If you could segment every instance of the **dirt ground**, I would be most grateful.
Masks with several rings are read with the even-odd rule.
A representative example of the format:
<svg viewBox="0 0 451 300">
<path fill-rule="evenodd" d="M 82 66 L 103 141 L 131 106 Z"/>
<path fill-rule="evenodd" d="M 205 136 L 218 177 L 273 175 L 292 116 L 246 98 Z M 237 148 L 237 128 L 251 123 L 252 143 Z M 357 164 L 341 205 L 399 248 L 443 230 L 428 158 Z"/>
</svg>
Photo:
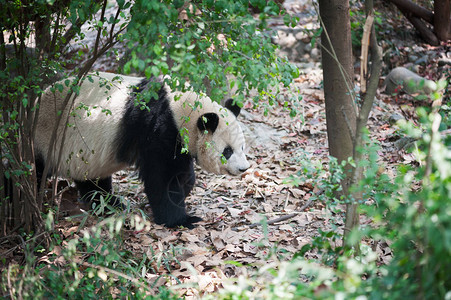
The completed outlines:
<svg viewBox="0 0 451 300">
<path fill-rule="evenodd" d="M 187 199 L 189 213 L 204 219 L 195 229 L 168 229 L 147 221 L 144 230 L 124 230 L 125 246 L 140 255 L 148 254 L 150 248 L 156 253 L 168 252 L 174 246 L 182 250 L 177 254 L 179 262 L 171 274 L 184 283 L 195 282 L 199 284 L 198 289 L 185 289 L 184 296 L 195 296 L 214 291 L 225 277 L 237 276 L 244 271 L 241 267 L 225 262 L 234 261 L 244 264 L 264 264 L 268 249 L 276 246 L 291 255 L 318 235 L 318 229 L 340 228 L 344 222 L 340 215 L 332 215 L 321 201 L 308 201 L 318 193 L 314 182 L 305 182 L 297 187 L 284 183 L 288 177 L 302 171 L 304 163 L 328 165 L 328 149 L 320 52 L 316 45 L 311 47 L 309 33 L 318 28 L 316 13 L 310 1 L 285 1 L 286 9 L 300 17 L 299 26 L 293 29 L 284 28 L 281 22 L 274 20 L 272 27 L 281 34 L 275 41 L 281 45 L 281 55 L 285 55 L 300 68 L 301 75 L 289 89 L 283 89 L 278 97 L 282 100 L 300 94 L 303 99 L 296 104 L 299 115 L 291 119 L 288 111 L 278 107 L 272 107 L 267 116 L 263 116 L 263 107 L 254 108 L 250 102 L 245 107 L 245 111 L 239 118 L 247 138 L 248 158 L 252 167 L 239 177 L 213 175 L 196 168 L 197 179 L 195 188 Z M 400 18 L 393 7 L 380 6 L 376 8 L 387 16 L 387 22 L 382 25 L 379 38 L 384 49 L 384 68 L 381 81 L 392 68 L 399 66 L 413 67 L 420 75 L 436 81 L 449 65 L 440 65 L 438 60 L 451 57 L 450 44 L 432 48 L 423 43 L 416 35 L 414 30 L 405 19 Z M 412 96 L 403 94 L 396 97 L 384 94 L 381 86 L 368 122 L 372 138 L 380 143 L 380 164 L 389 175 L 399 163 L 416 164 L 414 157 L 397 144 L 399 140 L 398 129 L 391 121 L 403 118 L 415 121 L 414 114 L 415 102 Z M 129 200 L 136 213 L 139 206 L 151 216 L 143 189 L 134 170 L 126 170 L 114 175 L 114 188 L 117 193 Z M 62 236 L 75 237 L 70 233 L 77 230 L 82 217 L 68 218 L 79 213 L 75 188 L 69 188 L 63 199 L 60 217 L 57 227 Z M 271 220 L 294 213 L 290 219 L 268 226 L 268 233 L 266 238 L 261 226 L 251 226 L 264 218 Z M 378 245 L 379 260 L 383 263 L 391 254 L 385 245 Z M 108 71 L 114 69 L 115 65 L 108 61 L 98 61 L 95 67 L 99 70 Z M 159 274 L 146 274 L 150 280 L 168 272 L 163 267 Z M 94 225 L 97 220 L 91 216 L 85 226 Z M 11 261 L 18 261 L 12 251 L 7 258 Z M 359 64 L 357 59 L 354 73 L 359 74 Z M 8 249 L 0 249 L 2 254 Z M 168 284 L 164 279 L 160 284 Z"/>
</svg>

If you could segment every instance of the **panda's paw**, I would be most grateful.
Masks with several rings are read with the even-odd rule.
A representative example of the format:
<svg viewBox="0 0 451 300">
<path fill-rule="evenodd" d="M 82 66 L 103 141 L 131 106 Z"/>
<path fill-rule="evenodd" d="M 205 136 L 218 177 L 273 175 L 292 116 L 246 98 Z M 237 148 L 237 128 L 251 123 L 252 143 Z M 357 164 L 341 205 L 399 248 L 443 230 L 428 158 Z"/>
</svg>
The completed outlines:
<svg viewBox="0 0 451 300">
<path fill-rule="evenodd" d="M 203 219 L 199 217 L 193 216 L 187 216 L 187 218 L 184 225 L 182 225 L 190 229 L 193 229 L 196 225 L 193 224 L 202 221 Z"/>
<path fill-rule="evenodd" d="M 188 229 L 192 229 L 196 227 L 195 223 L 202 221 L 202 218 L 199 217 L 186 215 L 186 216 L 183 221 L 178 221 L 174 223 L 166 223 L 165 226 L 169 228 L 174 228 L 182 226 L 188 228 Z"/>
</svg>

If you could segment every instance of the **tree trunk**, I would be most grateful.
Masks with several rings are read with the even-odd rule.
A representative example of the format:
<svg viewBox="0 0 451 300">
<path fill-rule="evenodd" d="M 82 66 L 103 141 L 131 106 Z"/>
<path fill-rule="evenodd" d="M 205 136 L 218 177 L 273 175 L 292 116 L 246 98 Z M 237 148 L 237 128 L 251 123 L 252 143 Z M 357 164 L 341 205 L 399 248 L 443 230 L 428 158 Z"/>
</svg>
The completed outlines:
<svg viewBox="0 0 451 300">
<path fill-rule="evenodd" d="M 439 40 L 443 41 L 447 41 L 451 39 L 451 23 L 450 19 L 451 15 L 451 9 L 450 0 L 434 0 L 434 30 Z"/>
<path fill-rule="evenodd" d="M 409 0 L 388 0 L 391 2 L 395 4 L 401 11 L 408 12 L 409 14 L 413 14 L 414 16 L 419 17 L 432 24 L 434 18 L 434 14 L 428 10 Z"/>
<path fill-rule="evenodd" d="M 451 39 L 451 23 L 450 0 L 434 0 L 434 13 L 424 8 L 409 0 L 388 0 L 396 5 L 398 8 L 414 26 L 418 31 L 422 38 L 428 43 L 432 45 L 439 45 L 441 40 L 445 42 Z M 434 26 L 433 31 L 428 25 L 423 22 L 423 20 Z"/>
<path fill-rule="evenodd" d="M 354 84 L 353 83 L 353 67 L 352 50 L 350 26 L 349 1 L 345 0 L 319 0 L 319 6 L 321 19 L 323 23 L 323 31 L 321 36 L 322 50 L 322 57 L 326 112 L 326 116 L 329 151 L 331 155 L 337 158 L 339 162 L 346 160 L 353 155 L 353 138 L 356 125 L 356 108 L 352 98 Z M 355 210 L 354 204 L 347 203 L 347 224 L 345 227 L 345 240 L 349 232 L 354 226 L 358 220 Z M 344 195 L 349 195 L 348 190 L 352 172 L 352 168 L 349 164 L 346 170 L 346 180 L 342 183 Z"/>
<path fill-rule="evenodd" d="M 321 0 L 319 3 L 320 13 L 324 28 L 321 38 L 321 42 L 323 47 L 322 59 L 324 78 L 324 87 L 326 103 L 326 112 L 327 130 L 330 154 L 335 157 L 340 161 L 346 160 L 353 155 L 353 141 L 352 137 L 356 122 L 356 111 L 353 103 L 352 92 L 354 85 L 352 81 L 353 71 L 352 52 L 349 11 L 349 3 L 345 0 Z"/>
</svg>

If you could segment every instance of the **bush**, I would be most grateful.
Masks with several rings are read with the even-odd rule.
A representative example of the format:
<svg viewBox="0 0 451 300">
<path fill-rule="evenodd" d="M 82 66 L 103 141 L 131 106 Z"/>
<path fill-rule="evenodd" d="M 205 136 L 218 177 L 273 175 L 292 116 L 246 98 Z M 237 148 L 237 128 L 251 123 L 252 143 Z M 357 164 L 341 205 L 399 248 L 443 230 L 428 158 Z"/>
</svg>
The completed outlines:
<svg viewBox="0 0 451 300">
<path fill-rule="evenodd" d="M 401 125 L 405 133 L 417 140 L 416 146 L 413 150 L 421 162 L 420 166 L 399 166 L 398 171 L 392 179 L 381 171 L 377 153 L 378 147 L 367 140 L 368 159 L 364 178 L 355 189 L 359 189 L 364 192 L 364 199 L 372 199 L 360 205 L 360 211 L 373 221 L 369 226 L 362 226 L 351 235 L 353 239 L 362 240 L 358 253 L 354 250 L 344 251 L 343 247 L 334 247 L 336 240 L 342 239 L 336 228 L 326 231 L 320 231 L 318 237 L 296 254 L 291 261 L 281 261 L 271 256 L 273 262 L 263 266 L 248 266 L 249 276 L 236 279 L 229 284 L 225 284 L 218 296 L 223 299 L 253 299 L 257 298 L 310 299 L 403 299 L 407 298 L 424 299 L 449 299 L 451 295 L 451 196 L 451 138 L 439 135 L 436 111 L 431 113 L 424 109 L 418 109 L 420 127 L 406 123 Z M 328 209 L 339 215 L 343 214 L 339 202 L 333 195 L 343 174 L 343 167 L 331 159 L 328 172 L 320 165 L 313 167 L 309 165 L 303 169 L 303 173 L 291 178 L 291 182 L 311 182 L 324 190 L 324 194 L 315 201 L 326 201 Z M 393 254 L 391 261 L 385 265 L 377 260 L 377 256 L 370 246 L 380 241 L 388 244 Z M 303 256 L 312 250 L 321 258 L 307 261 Z"/>
<path fill-rule="evenodd" d="M 404 125 L 406 131 L 418 139 L 416 153 L 423 163 L 419 168 L 404 166 L 399 167 L 399 172 L 387 193 L 376 193 L 377 205 L 363 207 L 371 218 L 377 221 L 377 228 L 368 229 L 368 235 L 376 239 L 383 239 L 390 242 L 390 247 L 394 254 L 393 260 L 386 266 L 382 266 L 379 271 L 382 276 L 376 276 L 367 283 L 372 298 L 393 298 L 410 297 L 426 299 L 444 299 L 451 296 L 451 229 L 451 142 L 449 138 L 442 139 L 439 132 L 434 132 L 434 119 L 439 115 L 434 113 L 427 113 L 425 109 L 419 109 L 421 127 L 417 128 L 410 124 Z"/>
<path fill-rule="evenodd" d="M 122 298 L 149 299 L 177 299 L 174 293 L 163 286 L 155 287 L 158 280 L 145 278 L 148 273 L 157 274 L 156 268 L 165 268 L 170 271 L 169 267 L 176 258 L 170 253 L 160 253 L 156 255 L 145 255 L 138 257 L 125 247 L 122 235 L 125 225 L 129 229 L 140 231 L 146 226 L 146 221 L 134 216 L 115 215 L 100 221 L 92 227 L 84 229 L 74 234 L 70 240 L 63 242 L 59 234 L 55 233 L 52 237 L 53 245 L 50 247 L 51 251 L 41 250 L 49 254 L 39 259 L 35 256 L 33 249 L 28 249 L 26 253 L 27 263 L 23 266 L 12 264 L 2 274 L 0 290 L 8 292 L 10 298 L 37 299 L 99 299 Z M 154 295 L 158 292 L 158 297 Z"/>
</svg>

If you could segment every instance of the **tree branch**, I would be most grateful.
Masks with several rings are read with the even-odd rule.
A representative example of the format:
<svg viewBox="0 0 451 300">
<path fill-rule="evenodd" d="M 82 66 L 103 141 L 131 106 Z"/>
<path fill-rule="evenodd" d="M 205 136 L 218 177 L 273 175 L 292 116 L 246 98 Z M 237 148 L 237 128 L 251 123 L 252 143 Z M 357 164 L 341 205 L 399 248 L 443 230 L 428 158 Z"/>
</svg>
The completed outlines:
<svg viewBox="0 0 451 300">
<path fill-rule="evenodd" d="M 306 204 L 303 205 L 298 211 L 299 212 L 292 213 L 275 219 L 269 220 L 267 223 L 267 225 L 272 225 L 276 223 L 284 221 L 292 218 L 298 215 L 299 215 L 299 213 L 304 211 L 307 208 L 313 203 L 313 199 L 309 199 Z M 249 228 L 254 228 L 260 225 L 263 225 L 260 223 L 254 223 L 250 225 L 249 224 Z"/>
<path fill-rule="evenodd" d="M 393 3 L 394 4 L 402 11 L 406 12 L 406 11 L 411 13 L 418 17 L 419 17 L 427 21 L 428 23 L 433 24 L 434 16 L 434 14 L 430 11 L 408 0 L 388 0 L 388 1 Z"/>
<path fill-rule="evenodd" d="M 438 46 L 440 43 L 438 39 L 434 33 L 427 27 L 421 19 L 409 13 L 402 9 L 400 9 L 401 11 L 417 30 L 420 35 L 428 44 Z"/>
<path fill-rule="evenodd" d="M 374 99 L 377 91 L 382 64 L 382 53 L 381 49 L 378 45 L 373 22 L 372 11 L 370 11 L 364 29 L 371 31 L 369 47 L 370 45 L 372 66 L 369 81 L 367 87 L 366 93 L 362 93 L 363 102 L 358 115 L 357 120 L 353 150 L 353 158 L 356 166 L 353 170 L 350 185 L 355 185 L 360 181 L 363 175 L 363 168 L 359 165 L 363 155 L 360 149 L 363 147 L 363 139 L 364 129 L 367 125 L 368 118 L 373 105 Z M 361 200 L 362 197 L 361 192 L 354 192 L 352 202 L 346 204 L 346 211 L 344 237 L 344 245 L 350 245 L 349 234 L 353 228 L 357 227 L 359 223 L 359 217 L 357 209 L 359 203 L 355 200 Z M 354 250 L 359 251 L 358 246 Z M 367 80 L 367 78 L 363 78 L 362 80 Z M 364 33 L 364 37 L 368 35 Z"/>
</svg>

